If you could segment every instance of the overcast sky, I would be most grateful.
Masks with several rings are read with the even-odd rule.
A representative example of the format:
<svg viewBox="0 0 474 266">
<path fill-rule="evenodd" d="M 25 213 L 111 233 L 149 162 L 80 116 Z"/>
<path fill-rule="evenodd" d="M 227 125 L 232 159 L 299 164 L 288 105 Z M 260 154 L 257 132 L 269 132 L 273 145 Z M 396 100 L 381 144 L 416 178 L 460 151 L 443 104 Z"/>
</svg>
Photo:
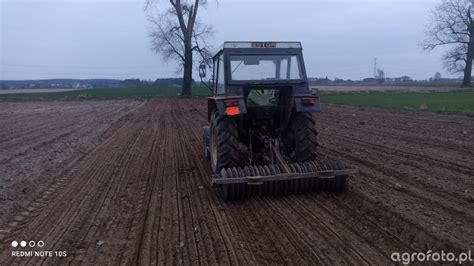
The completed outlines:
<svg viewBox="0 0 474 266">
<path fill-rule="evenodd" d="M 387 77 L 408 75 L 416 79 L 431 78 L 437 70 L 445 76 L 450 76 L 442 68 L 441 62 L 442 50 L 426 53 L 418 45 L 424 38 L 425 27 L 429 22 L 429 12 L 440 0 L 419 0 L 405 1 L 383 0 L 308 0 L 304 1 L 278 0 L 245 1 L 239 0 L 209 0 L 209 6 L 198 15 L 204 21 L 214 26 L 215 34 L 208 42 L 217 48 L 224 40 L 297 40 L 302 42 L 308 76 L 319 77 L 360 79 L 373 76 L 374 57 L 378 59 L 378 67 L 384 70 Z M 178 76 L 175 62 L 165 62 L 161 56 L 152 52 L 148 35 L 150 28 L 144 9 L 144 0 L 1 0 L 0 79 L 90 78 L 136 78 L 153 80 L 160 77 Z"/>
</svg>

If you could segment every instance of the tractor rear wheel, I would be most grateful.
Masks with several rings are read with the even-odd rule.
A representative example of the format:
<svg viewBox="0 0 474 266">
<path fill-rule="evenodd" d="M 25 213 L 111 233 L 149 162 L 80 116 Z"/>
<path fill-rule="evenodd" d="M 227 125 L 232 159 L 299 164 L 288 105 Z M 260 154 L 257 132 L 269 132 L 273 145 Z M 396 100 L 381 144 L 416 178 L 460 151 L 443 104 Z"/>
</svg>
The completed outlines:
<svg viewBox="0 0 474 266">
<path fill-rule="evenodd" d="M 313 118 L 311 113 L 294 113 L 289 125 L 286 136 L 286 141 L 285 145 L 287 148 L 287 154 L 290 158 L 292 162 L 303 162 L 312 161 L 316 160 L 317 155 L 316 150 L 318 145 L 317 138 L 317 131 L 315 126 L 315 122 Z"/>
<path fill-rule="evenodd" d="M 239 154 L 238 148 L 239 146 L 237 125 L 234 119 L 230 116 L 221 116 L 216 112 L 211 116 L 210 135 L 210 152 L 212 169 L 215 174 L 220 173 L 221 169 L 234 167 L 238 166 Z"/>
<path fill-rule="evenodd" d="M 205 158 L 208 160 L 210 160 L 210 127 L 208 126 L 204 126 L 203 129 L 203 134 L 204 152 Z"/>
</svg>

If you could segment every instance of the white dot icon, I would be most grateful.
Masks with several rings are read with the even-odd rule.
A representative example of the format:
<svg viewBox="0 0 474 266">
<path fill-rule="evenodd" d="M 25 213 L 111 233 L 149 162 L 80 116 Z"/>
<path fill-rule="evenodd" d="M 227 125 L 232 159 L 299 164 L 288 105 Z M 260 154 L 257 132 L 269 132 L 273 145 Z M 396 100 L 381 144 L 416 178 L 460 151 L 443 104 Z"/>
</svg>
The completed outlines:
<svg viewBox="0 0 474 266">
<path fill-rule="evenodd" d="M 26 241 L 21 241 L 20 244 L 21 247 L 26 247 L 27 244 Z"/>
<path fill-rule="evenodd" d="M 13 246 L 11 247 L 17 247 L 18 246 L 18 242 L 16 241 L 12 241 L 11 245 Z"/>
</svg>

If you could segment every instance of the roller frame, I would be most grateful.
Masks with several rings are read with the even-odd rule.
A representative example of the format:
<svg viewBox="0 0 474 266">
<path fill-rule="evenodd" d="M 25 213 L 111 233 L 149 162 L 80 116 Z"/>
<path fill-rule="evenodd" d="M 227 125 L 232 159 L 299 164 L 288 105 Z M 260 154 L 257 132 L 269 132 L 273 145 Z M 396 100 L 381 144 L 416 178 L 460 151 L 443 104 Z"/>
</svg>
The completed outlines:
<svg viewBox="0 0 474 266">
<path fill-rule="evenodd" d="M 303 173 L 286 173 L 267 176 L 254 176 L 231 178 L 222 178 L 217 175 L 212 178 L 212 185 L 215 186 L 233 184 L 261 185 L 265 182 L 276 181 L 281 181 L 302 179 L 309 178 L 328 179 L 333 178 L 337 176 L 348 176 L 357 172 L 353 169 L 347 169 L 345 170 L 323 171 L 319 172 Z"/>
</svg>

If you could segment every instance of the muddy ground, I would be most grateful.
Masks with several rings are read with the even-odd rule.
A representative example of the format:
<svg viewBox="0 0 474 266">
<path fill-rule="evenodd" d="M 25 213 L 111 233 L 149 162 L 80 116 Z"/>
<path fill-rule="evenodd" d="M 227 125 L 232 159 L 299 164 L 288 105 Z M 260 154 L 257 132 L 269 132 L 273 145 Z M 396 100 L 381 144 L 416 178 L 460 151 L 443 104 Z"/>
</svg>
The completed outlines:
<svg viewBox="0 0 474 266">
<path fill-rule="evenodd" d="M 349 180 L 347 191 L 339 195 L 322 193 L 270 198 L 255 198 L 240 202 L 224 203 L 209 185 L 210 167 L 203 155 L 201 128 L 206 122 L 206 100 L 179 100 L 160 99 L 147 101 L 96 101 L 40 103 L 0 103 L 0 246 L 0 264 L 22 263 L 149 264 L 177 263 L 192 264 L 239 264 L 278 263 L 307 264 L 331 263 L 360 264 L 389 264 L 391 253 L 436 250 L 459 252 L 474 249 L 474 119 L 467 117 L 326 105 L 323 113 L 316 114 L 319 133 L 319 158 L 341 159 L 360 172 Z M 67 257 L 12 257 L 12 251 L 41 250 L 66 251 Z M 44 241 L 44 247 L 11 247 L 12 241 Z"/>
</svg>

